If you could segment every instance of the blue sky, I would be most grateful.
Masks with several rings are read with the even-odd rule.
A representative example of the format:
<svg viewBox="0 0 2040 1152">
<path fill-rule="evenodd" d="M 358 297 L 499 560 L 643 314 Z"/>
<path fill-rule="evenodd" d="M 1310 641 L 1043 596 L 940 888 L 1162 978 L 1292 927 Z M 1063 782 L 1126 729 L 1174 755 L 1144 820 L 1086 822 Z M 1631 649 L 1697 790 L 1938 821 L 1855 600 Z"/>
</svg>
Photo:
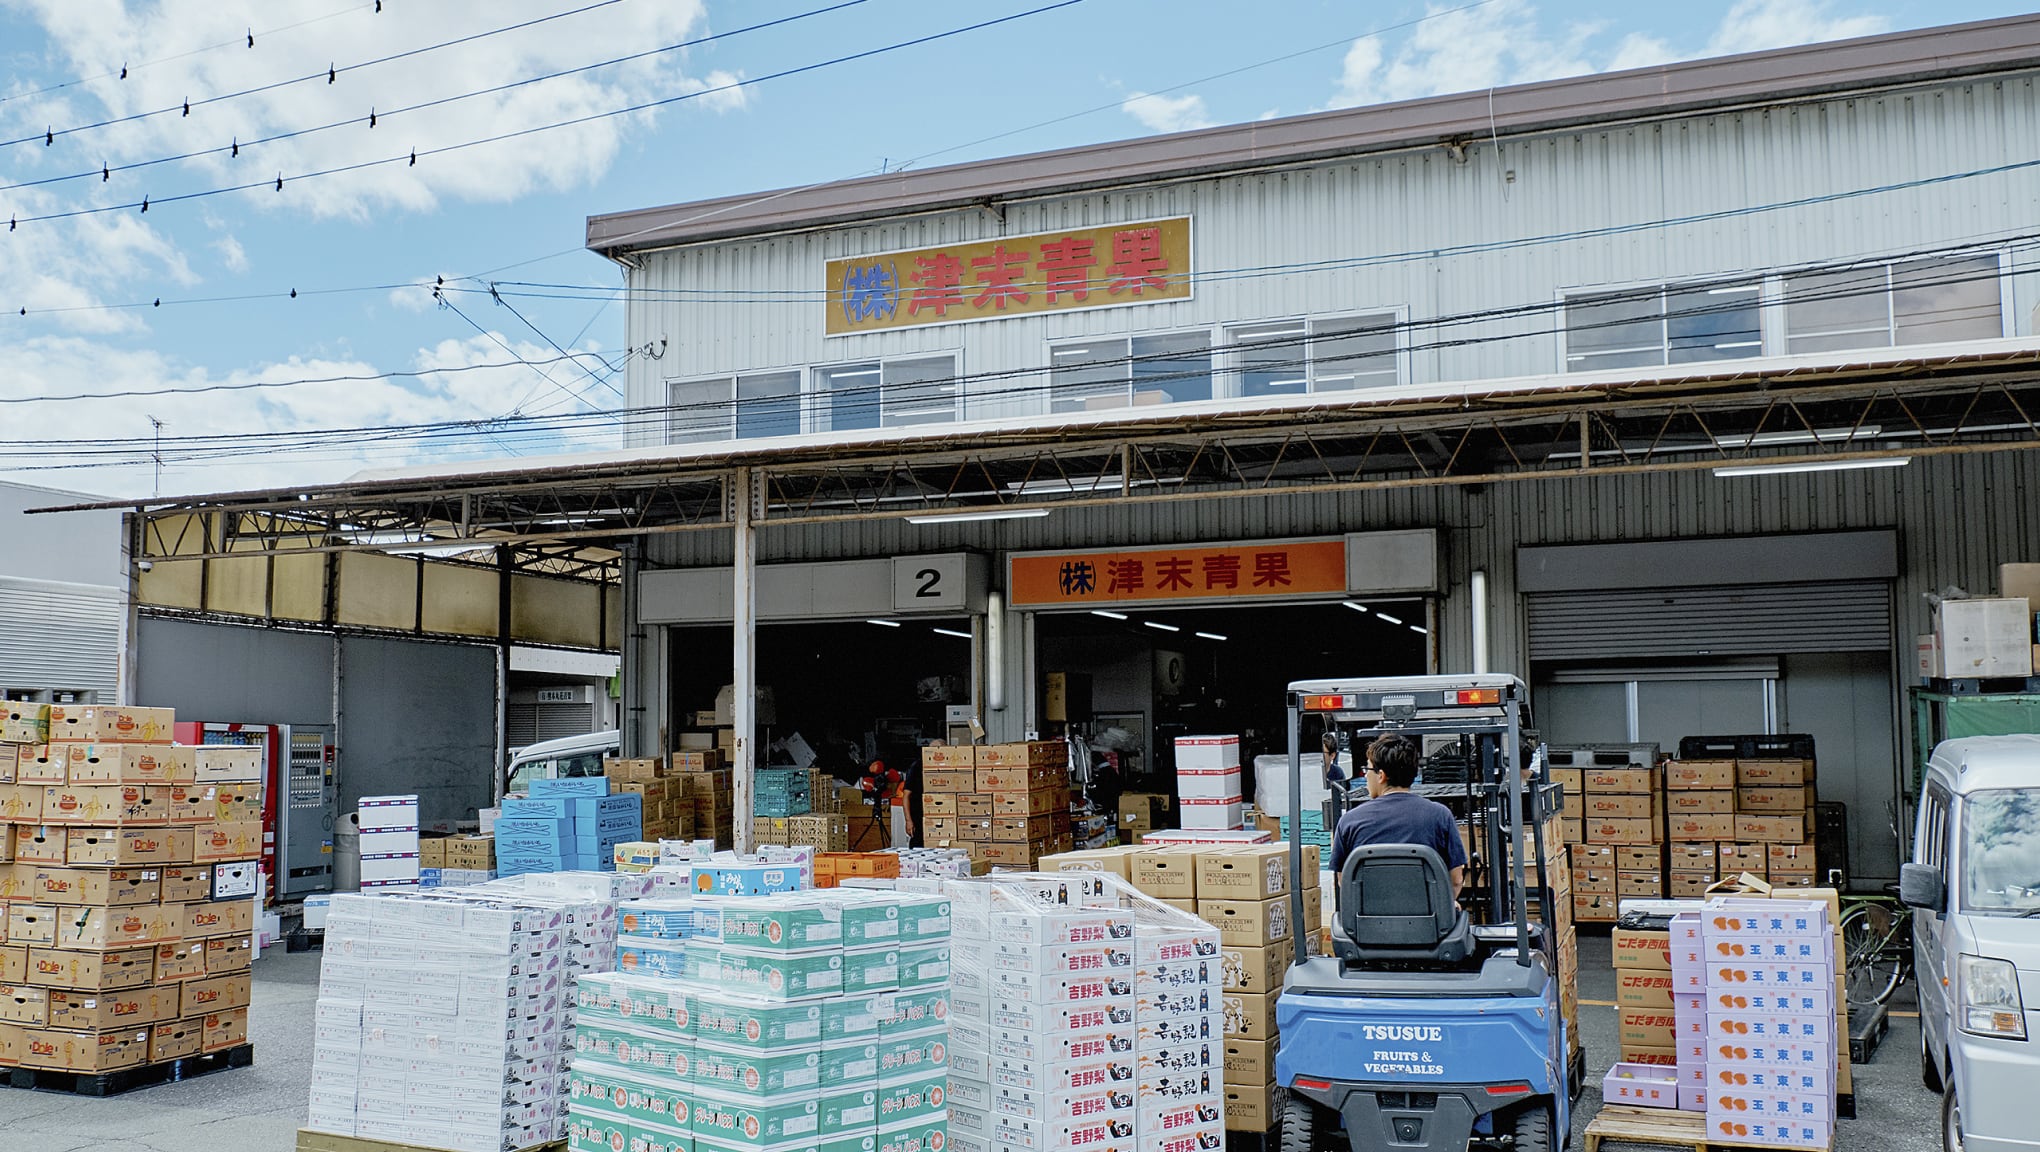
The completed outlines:
<svg viewBox="0 0 2040 1152">
<path fill-rule="evenodd" d="M 354 436 L 313 444 L 287 436 L 197 457 L 175 437 L 267 434 L 615 408 L 619 395 L 571 364 L 467 368 L 561 354 L 482 290 L 452 295 L 458 314 L 419 286 L 440 277 L 473 291 L 492 279 L 620 284 L 616 268 L 581 249 L 586 215 L 851 177 L 912 161 L 917 167 L 1551 77 L 2012 14 L 2015 4 L 1753 0 L 1675 5 L 1508 0 L 1378 5 L 1305 0 L 1092 0 L 871 59 L 732 88 L 738 82 L 1043 6 L 1054 0 L 872 0 L 630 63 L 393 116 L 387 111 L 813 11 L 843 0 L 504 0 L 484 5 L 431 0 L 369 0 L 0 0 L 0 140 L 36 139 L 0 147 L 0 186 L 88 172 L 89 178 L 0 190 L 0 218 L 24 219 L 286 176 L 285 187 L 158 203 L 149 209 L 23 223 L 0 235 L 0 400 L 179 388 L 186 394 L 0 405 L 15 447 L 0 463 L 23 482 L 127 496 L 156 488 L 152 415 L 173 446 L 159 481 L 165 494 L 327 481 L 361 469 L 506 450 L 486 435 L 424 447 Z M 554 342 L 616 359 L 624 343 L 622 307 L 513 297 L 514 308 Z M 677 96 L 659 110 L 327 178 L 292 180 L 304 173 Z M 360 123 L 219 155 L 97 175 L 110 168 L 344 120 Z M 532 27 L 365 68 L 350 64 L 550 16 Z M 607 447 L 614 441 L 594 418 L 575 434 L 521 451 Z M 432 374 L 201 392 L 200 388 L 392 372 Z M 80 127 L 189 100 L 199 106 L 101 128 Z M 325 71 L 336 74 L 224 101 L 206 98 Z M 34 450 L 86 438 L 120 441 L 89 457 L 74 446 Z M 242 294 L 272 298 L 204 304 L 177 301 Z M 164 307 L 104 308 L 162 299 Z"/>
</svg>

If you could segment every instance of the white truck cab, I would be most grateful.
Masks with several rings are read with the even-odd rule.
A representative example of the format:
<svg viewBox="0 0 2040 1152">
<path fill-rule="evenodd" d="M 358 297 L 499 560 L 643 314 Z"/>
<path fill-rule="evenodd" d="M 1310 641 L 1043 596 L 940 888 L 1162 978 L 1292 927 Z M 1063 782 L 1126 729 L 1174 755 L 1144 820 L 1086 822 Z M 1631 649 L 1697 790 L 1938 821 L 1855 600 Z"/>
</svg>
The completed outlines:
<svg viewBox="0 0 2040 1152">
<path fill-rule="evenodd" d="M 1912 861 L 1901 868 L 1901 897 L 1912 908 L 1923 1044 L 1922 1075 L 1929 1089 L 1943 1090 L 1943 1146 L 1951 1152 L 2032 1152 L 2040 1149 L 2040 1135 L 2031 1118 L 2029 1095 L 2040 1082 L 2040 734 L 1951 739 L 1935 748 L 1922 783 Z"/>
<path fill-rule="evenodd" d="M 544 741 L 525 746 L 513 753 L 506 768 L 502 794 L 526 792 L 530 780 L 603 775 L 603 758 L 616 756 L 620 745 L 620 731 L 612 730 Z"/>
</svg>

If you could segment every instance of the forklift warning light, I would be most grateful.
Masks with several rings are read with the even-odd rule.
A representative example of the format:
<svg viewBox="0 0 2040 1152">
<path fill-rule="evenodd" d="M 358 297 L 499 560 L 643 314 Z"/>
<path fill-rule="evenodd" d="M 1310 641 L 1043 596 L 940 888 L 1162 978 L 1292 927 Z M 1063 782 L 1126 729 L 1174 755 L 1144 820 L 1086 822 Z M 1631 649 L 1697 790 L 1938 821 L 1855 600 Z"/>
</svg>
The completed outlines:
<svg viewBox="0 0 2040 1152">
<path fill-rule="evenodd" d="M 1458 705 L 1498 705 L 1501 701 L 1501 689 L 1492 688 L 1488 689 L 1459 690 L 1456 695 Z"/>
<path fill-rule="evenodd" d="M 1338 711 L 1355 707 L 1353 697 L 1335 694 L 1326 695 L 1305 695 L 1301 697 L 1301 708 L 1306 711 Z"/>
</svg>

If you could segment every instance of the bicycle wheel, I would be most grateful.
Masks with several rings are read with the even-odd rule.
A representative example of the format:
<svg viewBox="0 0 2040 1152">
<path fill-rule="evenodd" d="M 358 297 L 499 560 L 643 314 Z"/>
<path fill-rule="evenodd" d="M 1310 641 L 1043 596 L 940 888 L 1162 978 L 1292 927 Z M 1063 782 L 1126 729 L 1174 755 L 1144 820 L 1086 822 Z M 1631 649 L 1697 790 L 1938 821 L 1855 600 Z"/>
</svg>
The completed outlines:
<svg viewBox="0 0 2040 1152">
<path fill-rule="evenodd" d="M 1876 903 L 1858 904 L 1844 913 L 1840 925 L 1846 968 L 1845 994 L 1851 1006 L 1867 1008 L 1884 1002 L 1897 988 L 1903 973 L 1902 962 L 1895 950 L 1910 945 L 1898 941 L 1897 920 L 1889 910 Z"/>
</svg>

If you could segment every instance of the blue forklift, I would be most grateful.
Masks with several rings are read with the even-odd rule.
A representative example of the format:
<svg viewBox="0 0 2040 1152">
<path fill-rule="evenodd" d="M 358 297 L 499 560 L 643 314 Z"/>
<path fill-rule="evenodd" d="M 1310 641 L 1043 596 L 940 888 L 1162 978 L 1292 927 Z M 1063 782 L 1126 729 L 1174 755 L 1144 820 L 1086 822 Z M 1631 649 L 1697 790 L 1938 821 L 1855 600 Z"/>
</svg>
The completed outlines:
<svg viewBox="0 0 2040 1152">
<path fill-rule="evenodd" d="M 1301 796 L 1303 747 L 1329 735 L 1351 748 L 1356 769 L 1370 740 L 1392 732 L 1408 736 L 1425 752 L 1417 792 L 1453 807 L 1473 841 L 1465 894 L 1455 899 L 1445 861 L 1428 845 L 1363 845 L 1338 867 L 1331 955 L 1297 956 L 1278 1002 L 1277 1082 L 1287 1090 L 1280 1136 L 1282 1152 L 1464 1151 L 1472 1143 L 1514 1147 L 1519 1152 L 1560 1152 L 1570 1144 L 1571 1111 L 1583 1081 L 1584 1057 L 1569 1050 L 1552 941 L 1530 913 L 1531 899 L 1547 910 L 1554 895 L 1544 866 L 1548 820 L 1563 806 L 1529 729 L 1526 687 L 1512 676 L 1472 675 L 1299 681 L 1288 689 L 1289 796 Z M 1301 820 L 1289 821 L 1291 874 L 1302 870 Z M 1334 783 L 1324 831 L 1349 804 L 1346 789 Z M 1291 901 L 1300 935 L 1307 930 L 1300 886 Z"/>
</svg>

